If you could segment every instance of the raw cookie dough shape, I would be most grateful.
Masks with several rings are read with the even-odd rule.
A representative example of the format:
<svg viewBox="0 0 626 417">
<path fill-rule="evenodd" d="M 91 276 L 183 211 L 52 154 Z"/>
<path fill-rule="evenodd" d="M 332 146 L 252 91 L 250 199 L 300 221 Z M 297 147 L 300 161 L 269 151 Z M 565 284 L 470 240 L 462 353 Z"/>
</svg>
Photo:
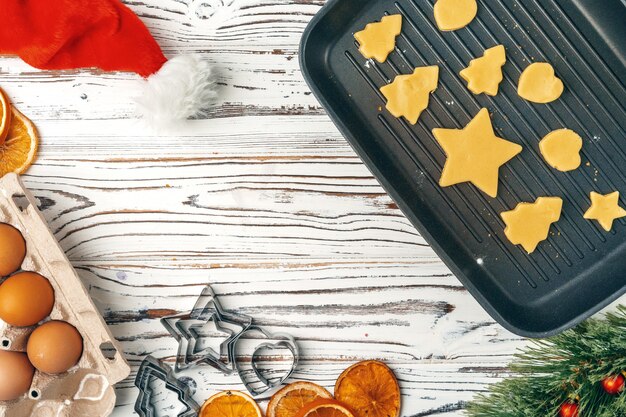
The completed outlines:
<svg viewBox="0 0 626 417">
<path fill-rule="evenodd" d="M 433 134 L 447 156 L 439 184 L 444 187 L 466 182 L 470 182 L 494 199 L 497 195 L 498 187 L 499 168 L 522 151 L 522 146 L 501 138 L 495 135 L 488 110 L 484 107 L 464 129 L 433 129 Z"/>
<path fill-rule="evenodd" d="M 615 192 L 604 195 L 594 192 L 589 193 L 592 204 L 591 206 L 584 215 L 584 219 L 590 219 L 597 220 L 604 230 L 608 232 L 611 230 L 614 220 L 624 217 L 626 217 L 626 210 L 619 206 L 619 192 L 615 190 Z"/>
<path fill-rule="evenodd" d="M 552 167 L 563 172 L 571 171 L 577 169 L 581 163 L 581 158 L 580 154 L 583 144 L 582 138 L 574 131 L 567 129 L 560 129 L 552 132 L 545 136 L 539 143 L 540 152 L 547 163 Z"/>
<path fill-rule="evenodd" d="M 558 197 L 540 197 L 533 203 L 521 203 L 513 210 L 501 213 L 501 216 L 506 225 L 504 232 L 509 241 L 516 245 L 521 245 L 529 254 L 533 252 L 541 241 L 547 239 L 551 224 L 558 221 L 561 215 L 563 200 Z"/>
<path fill-rule="evenodd" d="M 395 15 L 385 16 L 379 22 L 369 23 L 363 30 L 355 33 L 354 37 L 358 42 L 360 46 L 359 51 L 365 58 L 369 59 L 374 58 L 380 63 L 385 62 L 388 56 L 395 48 L 395 38 L 401 33 L 402 21 L 402 17 L 399 13 Z"/>
<path fill-rule="evenodd" d="M 460 29 L 468 25 L 475 17 L 477 13 L 478 7 L 476 0 L 438 0 L 434 6 L 434 18 L 440 31 L 452 31 Z"/>
<path fill-rule="evenodd" d="M 382 87 L 380 90 L 387 100 L 386 109 L 394 116 L 398 118 L 405 117 L 407 121 L 414 125 L 423 111 L 428 107 L 430 94 L 436 90 L 438 84 L 439 66 L 417 67 L 411 75 L 400 75 L 396 77 L 392 83 Z"/>
<path fill-rule="evenodd" d="M 555 75 L 555 71 L 551 64 L 547 63 L 533 63 L 524 70 L 520 77 L 518 87 L 518 95 L 523 98 L 531 102 L 543 104 L 552 102 L 560 97 L 564 90 L 563 82 Z"/>
<path fill-rule="evenodd" d="M 484 93 L 491 96 L 497 95 L 499 86 L 503 79 L 502 67 L 506 62 L 506 52 L 503 45 L 498 45 L 485 51 L 482 57 L 474 59 L 470 62 L 469 66 L 460 72 L 460 76 L 468 82 L 468 88 L 472 93 L 477 94 Z"/>
</svg>

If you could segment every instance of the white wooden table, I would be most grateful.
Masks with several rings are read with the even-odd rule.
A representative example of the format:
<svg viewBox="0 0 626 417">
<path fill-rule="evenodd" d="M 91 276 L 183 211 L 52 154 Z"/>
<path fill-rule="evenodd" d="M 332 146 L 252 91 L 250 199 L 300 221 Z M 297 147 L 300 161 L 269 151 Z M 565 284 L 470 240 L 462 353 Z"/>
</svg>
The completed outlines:
<svg viewBox="0 0 626 417">
<path fill-rule="evenodd" d="M 262 325 L 297 336 L 304 353 L 295 377 L 331 387 L 341 371 L 355 361 L 374 357 L 386 361 L 398 374 L 403 394 L 403 416 L 458 416 L 465 402 L 506 374 L 506 363 L 523 341 L 493 322 L 420 237 L 346 143 L 308 89 L 299 69 L 297 55 L 301 33 L 324 0 L 143 0 L 125 2 L 144 20 L 167 54 L 205 52 L 216 67 L 219 98 L 206 119 L 190 121 L 172 135 L 151 132 L 135 119 L 132 101 L 134 76 L 127 74 L 102 74 L 94 71 L 38 72 L 15 58 L 0 58 L 0 85 L 9 93 L 15 105 L 36 122 L 42 136 L 41 156 L 23 179 L 39 200 L 45 216 L 135 369 L 146 354 L 173 359 L 177 344 L 158 322 L 163 315 L 190 309 L 205 283 L 213 284 L 226 308 L 251 315 Z M 199 386 L 195 397 L 200 403 L 219 389 L 244 389 L 235 377 L 226 377 L 206 366 L 189 373 Z M 137 392 L 133 385 L 134 373 L 119 386 L 115 417 L 131 416 Z"/>
</svg>

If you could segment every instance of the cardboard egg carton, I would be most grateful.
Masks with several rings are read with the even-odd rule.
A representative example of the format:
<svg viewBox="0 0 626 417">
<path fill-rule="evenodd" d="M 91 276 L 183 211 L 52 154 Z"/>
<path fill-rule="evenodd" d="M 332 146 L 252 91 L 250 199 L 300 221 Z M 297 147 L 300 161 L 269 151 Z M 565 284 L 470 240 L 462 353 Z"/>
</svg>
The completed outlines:
<svg viewBox="0 0 626 417">
<path fill-rule="evenodd" d="M 49 375 L 36 371 L 30 390 L 21 398 L 11 401 L 0 401 L 0 417 L 105 417 L 111 413 L 115 405 L 115 392 L 112 386 L 129 376 L 130 369 L 118 345 L 88 294 L 86 289 L 50 230 L 38 209 L 35 199 L 15 174 L 9 174 L 0 179 L 0 223 L 7 223 L 17 228 L 26 240 L 27 254 L 21 270 L 37 272 L 48 279 L 55 291 L 55 304 L 49 319 L 67 321 L 79 331 L 83 339 L 83 354 L 78 364 L 67 372 L 59 375 Z M 29 335 L 37 327 L 20 328 L 12 327 L 0 320 L 0 349 L 25 352 Z"/>
</svg>

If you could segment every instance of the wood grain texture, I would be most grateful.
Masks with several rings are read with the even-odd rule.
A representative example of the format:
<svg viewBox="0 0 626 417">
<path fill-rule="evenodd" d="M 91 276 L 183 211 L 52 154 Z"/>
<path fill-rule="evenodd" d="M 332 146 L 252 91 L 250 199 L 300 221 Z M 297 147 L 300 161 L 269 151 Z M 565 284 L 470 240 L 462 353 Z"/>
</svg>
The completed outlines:
<svg viewBox="0 0 626 417">
<path fill-rule="evenodd" d="M 299 71 L 297 53 L 300 34 L 324 2 L 315 0 L 150 0 L 125 2 L 143 19 L 168 55 L 203 52 L 214 65 L 219 98 L 202 119 L 189 121 L 171 132 L 158 132 L 135 119 L 133 101 L 135 76 L 121 73 L 104 74 L 97 71 L 40 72 L 14 58 L 0 57 L 0 83 L 20 109 L 35 121 L 43 137 L 40 158 L 23 179 L 37 197 L 48 223 L 81 276 L 135 370 L 146 353 L 172 361 L 177 346 L 158 321 L 164 315 L 189 310 L 205 283 L 212 283 L 226 308 L 251 315 L 269 329 L 291 333 L 303 344 L 302 362 L 294 378 L 314 381 L 331 388 L 340 372 L 355 361 L 370 358 L 384 359 L 399 375 L 403 397 L 403 416 L 461 416 L 464 403 L 507 374 L 506 365 L 514 351 L 525 343 L 493 322 L 424 242 L 347 144 L 311 94 Z M 210 368 L 202 367 L 188 372 L 200 403 L 219 389 L 244 389 L 235 377 L 225 377 Z M 118 386 L 118 405 L 113 417 L 131 416 L 137 392 L 133 385 L 134 374 Z"/>
</svg>

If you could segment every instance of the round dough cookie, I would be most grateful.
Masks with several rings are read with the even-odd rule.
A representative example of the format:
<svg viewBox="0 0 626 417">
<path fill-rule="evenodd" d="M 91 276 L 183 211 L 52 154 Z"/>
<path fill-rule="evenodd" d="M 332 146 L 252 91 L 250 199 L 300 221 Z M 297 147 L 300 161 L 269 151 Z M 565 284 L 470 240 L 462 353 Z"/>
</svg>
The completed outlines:
<svg viewBox="0 0 626 417">
<path fill-rule="evenodd" d="M 460 29 L 468 25 L 476 16 L 478 8 L 476 0 L 438 0 L 434 7 L 434 15 L 438 28 L 442 31 L 452 31 Z"/>
</svg>

